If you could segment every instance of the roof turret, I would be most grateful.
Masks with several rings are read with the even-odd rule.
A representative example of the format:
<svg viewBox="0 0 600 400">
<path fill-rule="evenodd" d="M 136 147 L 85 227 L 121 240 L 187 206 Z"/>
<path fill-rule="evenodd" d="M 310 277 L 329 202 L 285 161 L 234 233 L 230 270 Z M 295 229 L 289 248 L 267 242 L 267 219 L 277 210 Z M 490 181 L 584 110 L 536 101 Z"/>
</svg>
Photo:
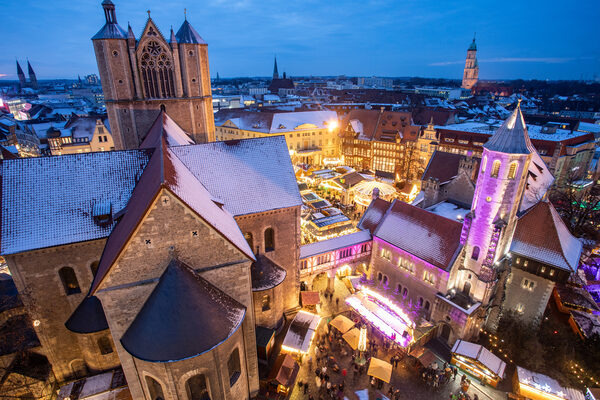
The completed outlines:
<svg viewBox="0 0 600 400">
<path fill-rule="evenodd" d="M 475 35 L 474 36 L 473 40 L 468 49 L 468 51 L 477 51 L 477 49 Z"/>
<path fill-rule="evenodd" d="M 178 31 L 175 36 L 178 43 L 191 44 L 208 44 L 204 40 L 186 19 Z"/>
<path fill-rule="evenodd" d="M 105 39 L 127 39 L 127 32 L 120 27 L 117 22 L 114 4 L 109 0 L 104 0 L 102 3 L 102 8 L 103 6 L 106 21 L 104 26 L 92 38 L 92 40 Z"/>
<path fill-rule="evenodd" d="M 531 143 L 520 107 L 520 99 L 517 107 L 509 117 L 487 142 L 484 146 L 487 150 L 512 154 L 529 154 L 535 151 Z"/>
</svg>

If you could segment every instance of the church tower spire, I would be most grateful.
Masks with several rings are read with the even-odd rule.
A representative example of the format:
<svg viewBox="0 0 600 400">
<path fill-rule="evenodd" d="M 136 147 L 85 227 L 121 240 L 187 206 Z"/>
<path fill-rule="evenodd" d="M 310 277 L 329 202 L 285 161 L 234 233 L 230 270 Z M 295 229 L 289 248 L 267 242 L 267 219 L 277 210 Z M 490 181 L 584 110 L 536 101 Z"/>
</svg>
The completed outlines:
<svg viewBox="0 0 600 400">
<path fill-rule="evenodd" d="M 476 57 L 477 49 L 475 38 L 475 33 L 473 39 L 467 51 L 467 56 L 463 75 L 462 86 L 465 89 L 471 89 L 477 83 L 479 71 L 478 62 Z"/>
<path fill-rule="evenodd" d="M 276 56 L 275 55 L 274 62 L 273 79 L 279 79 L 279 76 L 277 62 Z"/>
<path fill-rule="evenodd" d="M 17 73 L 19 80 L 20 85 L 22 88 L 26 86 L 26 79 L 23 71 L 18 61 L 18 60 L 16 61 Z"/>
<path fill-rule="evenodd" d="M 530 140 L 519 104 L 514 111 L 484 146 L 481 162 L 470 213 L 466 216 L 461 237 L 464 242 L 463 258 L 461 265 L 451 278 L 453 287 L 485 305 L 489 300 L 496 277 L 496 268 L 500 260 L 507 256 L 508 246 L 511 240 L 516 226 L 517 214 L 526 188 L 529 166 L 532 156 L 535 152 Z"/>
<path fill-rule="evenodd" d="M 36 75 L 29 61 L 30 60 L 27 60 L 28 70 L 28 72 L 30 84 L 33 89 L 37 89 L 38 85 Z"/>
</svg>

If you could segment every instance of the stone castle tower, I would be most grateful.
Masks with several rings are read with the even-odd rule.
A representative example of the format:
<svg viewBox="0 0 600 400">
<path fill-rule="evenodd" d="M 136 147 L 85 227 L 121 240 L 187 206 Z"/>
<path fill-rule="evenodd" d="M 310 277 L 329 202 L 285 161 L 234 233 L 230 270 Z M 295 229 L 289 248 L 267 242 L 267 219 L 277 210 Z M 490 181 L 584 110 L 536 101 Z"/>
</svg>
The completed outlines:
<svg viewBox="0 0 600 400">
<path fill-rule="evenodd" d="M 478 62 L 476 57 L 477 49 L 476 42 L 474 37 L 472 42 L 468 49 L 467 54 L 462 83 L 462 88 L 467 89 L 471 89 L 477 83 L 478 79 L 479 69 Z"/>
<path fill-rule="evenodd" d="M 532 155 L 535 151 L 530 141 L 522 114 L 519 106 L 484 146 L 482 158 L 474 196 L 471 211 L 465 218 L 462 237 L 464 241 L 464 261 L 453 278 L 455 282 L 452 286 L 485 305 L 489 300 L 495 279 L 495 264 L 506 255 L 515 227 L 519 208 L 526 186 L 529 165 Z"/>
<path fill-rule="evenodd" d="M 113 137 L 117 149 L 137 148 L 151 125 L 156 119 L 160 110 L 164 110 L 198 143 L 214 142 L 214 125 L 211 88 L 208 59 L 207 44 L 186 19 L 176 34 L 171 29 L 169 41 L 164 37 L 151 18 L 149 12 L 147 22 L 140 37 L 136 38 L 131 28 L 126 31 L 118 25 L 114 5 L 111 0 L 103 0 L 102 5 L 106 22 L 100 31 L 92 38 Z"/>
</svg>

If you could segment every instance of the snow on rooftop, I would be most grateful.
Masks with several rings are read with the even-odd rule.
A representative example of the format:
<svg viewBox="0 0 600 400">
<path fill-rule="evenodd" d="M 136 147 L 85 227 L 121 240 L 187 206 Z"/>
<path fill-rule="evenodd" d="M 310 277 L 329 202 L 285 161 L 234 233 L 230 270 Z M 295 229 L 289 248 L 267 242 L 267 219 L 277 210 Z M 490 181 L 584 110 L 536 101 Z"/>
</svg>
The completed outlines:
<svg viewBox="0 0 600 400">
<path fill-rule="evenodd" d="M 452 220 L 456 220 L 462 222 L 465 216 L 470 210 L 457 205 L 450 202 L 444 201 L 431 206 L 425 209 L 428 211 L 432 212 L 436 214 Z"/>
<path fill-rule="evenodd" d="M 131 195 L 137 177 L 143 170 L 149 159 L 149 153 L 145 151 L 131 150 L 78 154 L 55 157 L 44 157 L 28 158 L 6 161 L 2 165 L 2 232 L 0 249 L 2 254 L 12 254 L 30 250 L 108 237 L 113 225 L 100 226 L 95 223 L 92 214 L 93 203 L 110 202 L 114 213 L 125 207 Z"/>
<path fill-rule="evenodd" d="M 369 231 L 361 231 L 318 242 L 307 244 L 300 247 L 300 259 L 302 259 L 316 255 L 326 253 L 335 250 L 344 248 L 369 241 L 372 239 L 371 235 Z"/>
<path fill-rule="evenodd" d="M 217 142 L 199 145 L 172 147 L 171 151 L 178 157 L 214 196 L 224 201 L 225 208 L 235 216 L 302 205 L 302 202 L 284 136 Z"/>
<path fill-rule="evenodd" d="M 500 127 L 503 121 L 497 120 L 490 120 L 489 122 L 467 121 L 461 123 L 442 126 L 435 126 L 436 129 L 440 129 L 461 131 L 485 134 L 490 136 L 494 134 L 496 130 Z M 543 132 L 544 126 L 536 125 L 527 124 L 527 129 L 530 139 L 552 141 L 561 141 L 585 135 L 588 133 L 586 132 L 574 131 L 563 129 L 557 129 L 555 133 L 549 133 Z"/>
</svg>

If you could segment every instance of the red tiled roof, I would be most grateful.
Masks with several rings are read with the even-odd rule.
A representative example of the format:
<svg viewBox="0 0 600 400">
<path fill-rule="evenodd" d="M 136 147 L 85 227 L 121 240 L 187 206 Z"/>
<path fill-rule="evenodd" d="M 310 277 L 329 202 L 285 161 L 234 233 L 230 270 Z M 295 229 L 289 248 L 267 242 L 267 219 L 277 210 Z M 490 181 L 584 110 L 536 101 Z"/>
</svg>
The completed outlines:
<svg viewBox="0 0 600 400">
<path fill-rule="evenodd" d="M 446 271 L 450 269 L 460 250 L 460 236 L 462 228 L 462 224 L 401 201 L 395 200 L 382 219 L 373 235 L 433 265 Z"/>
<path fill-rule="evenodd" d="M 391 203 L 387 201 L 380 198 L 376 198 L 376 199 L 372 201 L 367 209 L 363 215 L 357 226 L 360 230 L 367 230 L 372 234 L 376 228 L 381 220 L 383 216 L 388 209 L 390 207 Z"/>
</svg>

